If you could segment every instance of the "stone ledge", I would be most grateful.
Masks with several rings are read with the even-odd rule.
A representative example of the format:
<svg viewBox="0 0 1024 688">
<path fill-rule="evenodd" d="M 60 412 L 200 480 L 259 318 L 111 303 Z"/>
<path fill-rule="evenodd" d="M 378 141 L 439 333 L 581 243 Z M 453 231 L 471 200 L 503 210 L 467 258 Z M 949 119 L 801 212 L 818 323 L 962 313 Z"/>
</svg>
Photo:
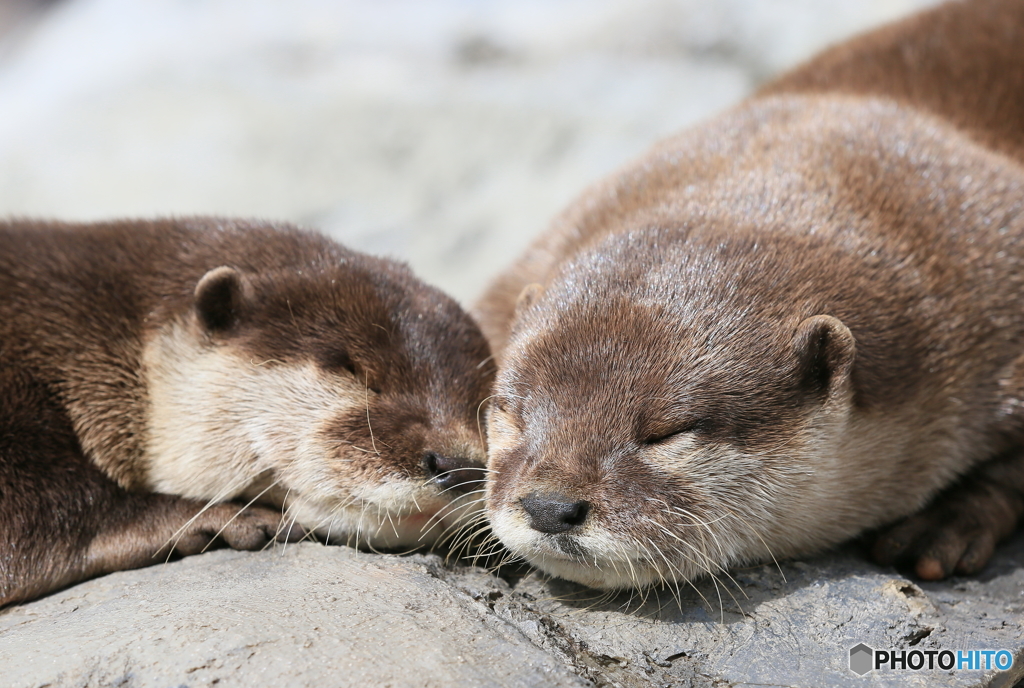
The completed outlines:
<svg viewBox="0 0 1024 688">
<path fill-rule="evenodd" d="M 708 579 L 689 589 L 662 592 L 641 600 L 624 596 L 602 601 L 591 591 L 531 574 L 511 584 L 476 567 L 446 567 L 437 555 L 386 556 L 306 543 L 255 554 L 222 550 L 146 569 L 122 572 L 82 584 L 34 602 L 0 611 L 0 676 L 12 688 L 71 687 L 383 685 L 580 686 L 740 685 L 833 686 L 1010 686 L 1024 675 L 1024 537 L 1023 533 L 1004 548 L 980 578 L 921 584 L 871 565 L 849 550 L 811 560 L 740 570 L 716 584 Z M 1017 657 L 1010 673 L 970 671 L 874 672 L 861 679 L 847 669 L 848 649 L 861 642 L 878 649 L 1011 649 Z"/>
</svg>

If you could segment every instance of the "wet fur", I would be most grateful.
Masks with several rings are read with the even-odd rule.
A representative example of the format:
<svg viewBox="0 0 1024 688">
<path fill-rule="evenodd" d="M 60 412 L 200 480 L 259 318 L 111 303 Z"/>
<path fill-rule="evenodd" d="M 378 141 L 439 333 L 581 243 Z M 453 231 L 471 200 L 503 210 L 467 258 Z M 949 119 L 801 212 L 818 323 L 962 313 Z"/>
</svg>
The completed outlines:
<svg viewBox="0 0 1024 688">
<path fill-rule="evenodd" d="M 315 233 L 261 223 L 198 218 L 80 225 L 19 221 L 0 224 L 0 604 L 30 598 L 87 577 L 200 551 L 216 540 L 247 550 L 314 530 L 321 539 L 373 548 L 414 547 L 433 542 L 478 508 L 472 494 L 445 488 L 423 463 L 426 452 L 445 457 L 446 465 L 482 466 L 484 446 L 476 414 L 489 389 L 488 347 L 476 326 L 452 300 L 416 279 L 404 266 L 344 249 Z"/>
<path fill-rule="evenodd" d="M 495 533 L 511 550 L 547 572 L 598 587 L 627 587 L 712 573 L 736 563 L 806 554 L 915 513 L 945 489 L 933 508 L 879 539 L 875 554 L 881 561 L 910 561 L 925 578 L 977 571 L 1024 511 L 1020 450 L 1024 436 L 1024 309 L 1024 4 L 1001 0 L 949 4 L 841 45 L 784 76 L 734 110 L 658 145 L 649 155 L 584 194 L 486 293 L 476 310 L 500 364 L 490 422 L 488 509 Z M 521 501 L 533 493 L 589 503 L 587 520 L 567 533 L 550 534 L 533 529 Z"/>
</svg>

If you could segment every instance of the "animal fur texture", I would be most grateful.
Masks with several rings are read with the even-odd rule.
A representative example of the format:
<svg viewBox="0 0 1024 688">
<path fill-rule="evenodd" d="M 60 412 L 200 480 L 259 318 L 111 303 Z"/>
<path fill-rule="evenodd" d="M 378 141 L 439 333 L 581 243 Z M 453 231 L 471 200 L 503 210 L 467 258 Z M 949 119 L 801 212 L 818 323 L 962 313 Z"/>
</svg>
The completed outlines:
<svg viewBox="0 0 1024 688">
<path fill-rule="evenodd" d="M 511 551 L 551 574 L 600 588 L 622 588 L 713 574 L 735 564 L 806 555 L 889 523 L 874 545 L 877 560 L 911 564 L 924 579 L 979 571 L 997 542 L 1015 529 L 1024 507 L 1024 4 L 1017 0 L 977 0 L 950 3 L 833 48 L 774 82 L 731 111 L 659 144 L 645 157 L 584 193 L 486 293 L 476 310 L 500 364 L 489 424 L 488 512 L 494 532 Z"/>
<path fill-rule="evenodd" d="M 261 223 L 201 218 L 74 225 L 26 221 L 0 223 L 0 604 L 28 599 L 85 578 L 200 551 L 217 541 L 246 550 L 315 533 L 320 539 L 371 548 L 408 548 L 435 543 L 479 512 L 485 446 L 477 414 L 492 381 L 487 344 L 476 326 L 453 300 L 416 279 L 405 266 L 347 250 L 314 233 Z"/>
</svg>

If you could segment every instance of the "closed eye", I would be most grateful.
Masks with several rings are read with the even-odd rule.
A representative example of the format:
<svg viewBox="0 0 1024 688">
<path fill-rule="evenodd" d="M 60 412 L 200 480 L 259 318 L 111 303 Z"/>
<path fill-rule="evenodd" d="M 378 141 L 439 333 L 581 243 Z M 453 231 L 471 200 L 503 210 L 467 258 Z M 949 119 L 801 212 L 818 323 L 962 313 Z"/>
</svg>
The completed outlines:
<svg viewBox="0 0 1024 688">
<path fill-rule="evenodd" d="M 653 434 L 643 441 L 645 445 L 659 445 L 668 443 L 683 436 L 697 434 L 707 430 L 710 426 L 710 422 L 704 419 L 676 427 L 667 432 Z"/>
<path fill-rule="evenodd" d="M 372 384 L 372 380 L 368 380 L 368 375 L 351 357 L 347 352 L 335 352 L 325 357 L 322 362 L 322 366 L 327 370 L 338 372 L 343 372 L 351 375 L 356 381 L 365 384 L 368 390 L 376 393 L 380 393 L 380 388 Z"/>
<path fill-rule="evenodd" d="M 509 411 L 509 407 L 506 404 L 507 400 L 495 397 L 491 399 L 491 405 L 488 412 L 490 421 L 494 424 L 495 427 L 507 432 L 510 431 L 523 432 L 522 420 Z"/>
<path fill-rule="evenodd" d="M 319 363 L 323 369 L 338 372 L 344 371 L 355 376 L 360 372 L 349 354 L 344 351 L 332 351 L 319 357 Z"/>
</svg>

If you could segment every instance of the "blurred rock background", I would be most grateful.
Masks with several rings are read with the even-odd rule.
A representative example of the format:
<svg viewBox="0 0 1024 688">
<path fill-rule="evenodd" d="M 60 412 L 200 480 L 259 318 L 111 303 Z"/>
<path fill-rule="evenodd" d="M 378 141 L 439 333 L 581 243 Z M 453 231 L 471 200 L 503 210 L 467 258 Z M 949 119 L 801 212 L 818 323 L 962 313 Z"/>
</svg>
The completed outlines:
<svg viewBox="0 0 1024 688">
<path fill-rule="evenodd" d="M 929 0 L 336 0 L 56 0 L 0 0 L 0 215 L 31 215 L 71 220 L 208 213 L 280 219 L 321 228 L 352 247 L 406 259 L 420 275 L 467 302 L 586 185 L 643 152 L 653 141 L 735 103 L 765 79 L 839 38 L 929 4 Z"/>
</svg>

